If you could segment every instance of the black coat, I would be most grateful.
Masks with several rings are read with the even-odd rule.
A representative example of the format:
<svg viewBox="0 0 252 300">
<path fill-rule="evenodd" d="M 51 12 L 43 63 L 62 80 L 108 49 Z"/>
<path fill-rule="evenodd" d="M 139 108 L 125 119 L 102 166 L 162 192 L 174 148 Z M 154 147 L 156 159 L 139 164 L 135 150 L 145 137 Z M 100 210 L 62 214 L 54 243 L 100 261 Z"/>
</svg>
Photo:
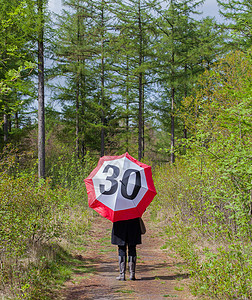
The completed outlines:
<svg viewBox="0 0 252 300">
<path fill-rule="evenodd" d="M 123 246 L 127 244 L 132 245 L 142 244 L 141 243 L 141 232 L 139 218 L 134 218 L 136 219 L 132 219 L 123 221 L 118 221 L 113 223 L 113 225 L 111 237 L 111 243 L 116 245 Z"/>
</svg>

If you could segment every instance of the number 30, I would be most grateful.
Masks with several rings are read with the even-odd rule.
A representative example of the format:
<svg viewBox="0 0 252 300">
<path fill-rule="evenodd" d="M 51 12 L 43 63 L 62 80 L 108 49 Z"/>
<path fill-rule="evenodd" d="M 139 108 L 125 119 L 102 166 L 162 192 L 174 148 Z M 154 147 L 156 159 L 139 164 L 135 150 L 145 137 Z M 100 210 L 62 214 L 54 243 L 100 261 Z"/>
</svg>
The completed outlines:
<svg viewBox="0 0 252 300">
<path fill-rule="evenodd" d="M 139 171 L 134 169 L 127 169 L 124 173 L 121 182 L 121 193 L 123 197 L 130 200 L 134 200 L 136 197 L 141 187 L 141 176 Z M 107 173 L 110 167 L 113 171 L 113 173 L 111 176 L 107 176 L 106 179 L 107 180 L 111 182 L 111 186 L 110 190 L 106 191 L 105 190 L 105 186 L 104 184 L 100 184 L 100 192 L 104 195 L 111 195 L 115 193 L 117 191 L 118 187 L 118 180 L 115 179 L 119 176 L 120 171 L 118 167 L 113 165 L 108 165 L 104 168 L 103 173 Z M 127 190 L 129 178 L 132 173 L 136 173 L 136 178 L 135 183 L 132 194 L 128 194 Z"/>
</svg>

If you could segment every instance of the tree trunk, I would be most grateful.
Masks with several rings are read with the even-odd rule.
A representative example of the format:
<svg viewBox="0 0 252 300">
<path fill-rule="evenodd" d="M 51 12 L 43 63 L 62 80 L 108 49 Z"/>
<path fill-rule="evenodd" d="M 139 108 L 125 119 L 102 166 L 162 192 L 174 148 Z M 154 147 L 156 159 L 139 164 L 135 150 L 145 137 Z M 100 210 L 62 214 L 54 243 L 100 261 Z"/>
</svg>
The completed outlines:
<svg viewBox="0 0 252 300">
<path fill-rule="evenodd" d="M 172 87 L 171 96 L 171 163 L 174 163 L 175 161 L 175 155 L 174 151 L 175 145 L 175 132 L 174 115 L 174 101 L 175 89 L 176 88 Z"/>
<path fill-rule="evenodd" d="M 4 123 L 3 124 L 4 140 L 4 143 L 6 143 L 8 139 L 8 119 L 7 114 L 4 114 L 3 119 Z"/>
<path fill-rule="evenodd" d="M 101 77 L 101 103 L 102 107 L 101 116 L 101 126 L 102 124 L 101 131 L 101 157 L 105 155 L 105 116 L 104 107 L 105 103 L 104 94 L 104 59 L 102 56 L 102 63 L 101 61 L 102 66 Z"/>
<path fill-rule="evenodd" d="M 85 127 L 86 129 L 85 122 L 85 115 L 86 97 L 86 75 L 81 74 L 81 82 L 83 86 L 81 86 L 81 152 L 83 162 L 86 154 L 86 134 Z M 82 62 L 84 66 L 85 64 L 85 60 Z"/>
<path fill-rule="evenodd" d="M 105 84 L 105 76 L 104 57 L 104 31 L 102 32 L 101 51 L 101 104 L 102 108 L 101 115 L 101 151 L 100 155 L 101 157 L 105 155 L 105 114 L 104 110 L 105 102 L 105 96 L 104 92 Z M 101 16 L 102 28 L 103 31 L 104 25 L 104 1 L 102 1 L 102 12 Z"/>
<path fill-rule="evenodd" d="M 12 129 L 12 119 L 10 114 L 7 116 L 8 120 L 8 132 L 11 133 Z"/>
<path fill-rule="evenodd" d="M 138 158 L 140 162 L 143 156 L 143 135 L 142 137 L 143 131 L 143 110 L 142 112 L 143 106 L 143 87 L 142 89 L 143 81 L 143 74 L 141 71 L 139 74 L 138 90 L 139 88 L 139 97 L 138 116 Z M 139 35 L 139 67 L 141 67 L 142 63 L 142 45 L 143 41 L 142 32 L 141 12 L 140 2 L 139 0 L 138 13 L 139 13 L 138 17 Z"/>
<path fill-rule="evenodd" d="M 80 127 L 80 123 L 79 118 L 80 120 L 80 114 L 79 110 L 80 100 L 79 101 L 80 95 L 80 77 L 79 72 L 80 60 L 78 56 L 77 61 L 77 65 L 76 92 L 76 99 L 75 108 L 76 112 L 75 125 L 75 145 L 76 157 L 79 158 L 80 146 L 79 135 Z M 79 2 L 78 0 L 77 15 L 77 40 L 78 46 L 79 48 L 80 40 L 80 11 Z"/>
<path fill-rule="evenodd" d="M 175 122 L 174 113 L 175 95 L 175 90 L 174 85 L 175 75 L 174 68 L 175 60 L 175 56 L 173 46 L 172 47 L 172 77 L 171 82 L 172 80 L 171 95 L 171 159 L 170 157 L 171 163 L 174 163 L 175 161 L 175 155 L 174 151 L 175 147 Z M 172 25 L 172 44 L 174 41 L 174 29 Z"/>
<path fill-rule="evenodd" d="M 44 30 L 43 25 L 44 27 L 43 16 L 43 0 L 38 0 L 38 11 L 39 17 L 38 15 L 39 20 L 38 43 L 38 178 L 45 178 L 45 122 L 44 101 L 44 51 L 43 38 Z"/>
<path fill-rule="evenodd" d="M 184 134 L 184 138 L 187 139 L 187 128 L 185 124 L 184 123 L 184 128 L 183 132 Z M 188 97 L 187 96 L 187 79 L 186 81 L 184 91 L 184 98 Z M 185 74 L 186 80 L 187 78 L 187 63 L 184 68 Z"/>
<path fill-rule="evenodd" d="M 140 73 L 139 76 L 139 97 L 138 120 L 138 157 L 139 161 L 141 160 L 143 156 L 142 141 L 142 129 L 143 125 L 142 120 L 142 73 Z"/>
<path fill-rule="evenodd" d="M 19 129 L 19 116 L 17 111 L 15 114 L 15 128 L 18 129 Z"/>
<path fill-rule="evenodd" d="M 142 154 L 144 158 L 145 150 L 145 118 L 144 114 L 145 110 L 145 100 L 144 87 L 145 81 L 144 81 L 142 85 Z M 143 74 L 143 80 L 145 80 L 145 78 Z"/>
<path fill-rule="evenodd" d="M 79 157 L 79 76 L 77 73 L 77 77 L 76 92 L 76 126 L 75 130 L 76 144 L 76 155 L 78 159 Z"/>
<path fill-rule="evenodd" d="M 129 150 L 129 73 L 128 56 L 127 59 L 127 67 L 126 72 L 127 70 L 126 77 L 126 112 L 127 110 L 126 119 L 126 152 L 130 151 Z"/>
</svg>

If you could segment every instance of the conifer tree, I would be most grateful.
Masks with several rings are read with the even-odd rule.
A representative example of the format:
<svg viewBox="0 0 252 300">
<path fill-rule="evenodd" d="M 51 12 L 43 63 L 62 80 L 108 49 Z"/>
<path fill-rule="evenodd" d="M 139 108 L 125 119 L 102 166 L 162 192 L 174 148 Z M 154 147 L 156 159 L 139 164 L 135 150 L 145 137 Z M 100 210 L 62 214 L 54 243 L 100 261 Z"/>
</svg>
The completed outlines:
<svg viewBox="0 0 252 300">
<path fill-rule="evenodd" d="M 204 1 L 190 1 L 186 0 L 180 1 L 173 0 L 166 3 L 167 7 L 163 7 L 157 11 L 158 16 L 157 21 L 157 26 L 159 37 L 159 46 L 156 51 L 159 61 L 157 65 L 157 75 L 159 78 L 159 82 L 163 90 L 161 96 L 160 106 L 161 110 L 161 121 L 166 127 L 170 127 L 170 135 L 171 139 L 170 146 L 170 161 L 174 164 L 175 158 L 175 130 L 181 120 L 175 119 L 175 115 L 184 96 L 187 96 L 190 90 L 190 86 L 195 75 L 201 68 L 202 61 L 198 43 L 200 38 L 200 23 L 192 18 L 192 14 L 198 14 L 197 7 Z M 183 124 L 183 135 L 187 138 L 187 130 Z M 170 122 L 167 118 L 167 112 L 170 116 Z M 202 42 L 201 47 L 206 46 Z"/>
<path fill-rule="evenodd" d="M 109 45 L 111 37 L 111 25 L 112 27 L 111 19 L 112 19 L 110 6 L 113 5 L 113 1 L 105 0 L 94 0 L 93 3 L 95 7 L 94 17 L 96 32 L 96 38 L 98 54 L 97 59 L 99 60 L 96 62 L 100 74 L 99 78 L 100 78 L 99 104 L 101 108 L 100 114 L 101 118 L 101 141 L 100 156 L 104 156 L 106 149 L 105 144 L 106 134 L 106 130 L 110 128 L 108 128 L 108 121 L 111 117 L 109 112 L 111 107 L 111 102 L 112 100 L 109 94 L 107 89 L 111 71 L 110 64 L 110 52 Z"/>
<path fill-rule="evenodd" d="M 123 66 L 126 90 L 126 111 L 129 112 L 129 88 L 135 91 L 133 95 L 132 91 L 131 93 L 137 102 L 137 115 L 138 141 L 138 159 L 141 160 L 144 155 L 144 113 L 145 95 L 144 91 L 146 85 L 149 66 L 149 55 L 151 46 L 150 41 L 150 29 L 152 25 L 151 10 L 153 8 L 157 1 L 130 0 L 132 1 L 117 1 L 115 12 L 117 19 L 116 27 L 118 34 L 118 39 L 120 44 L 121 50 L 118 50 L 118 56 L 119 64 Z M 126 115 L 126 129 L 128 130 L 129 119 Z"/>
<path fill-rule="evenodd" d="M 60 61 L 59 63 L 60 75 L 65 76 L 65 86 L 57 97 L 63 101 L 62 105 L 65 116 L 68 120 L 75 119 L 74 123 L 75 131 L 75 150 L 77 157 L 85 155 L 86 125 L 87 125 L 86 112 L 88 105 L 88 99 L 91 97 L 96 97 L 98 80 L 94 78 L 95 67 L 94 64 L 94 56 L 98 54 L 95 45 L 95 29 L 93 19 L 93 12 L 94 8 L 90 1 L 72 0 L 62 2 L 66 8 L 63 11 L 63 15 L 58 17 L 58 29 L 57 52 Z M 92 118 L 88 118 L 90 123 L 95 122 Z M 69 115 L 71 107 L 74 111 Z"/>
<path fill-rule="evenodd" d="M 223 52 L 223 42 L 224 36 L 218 28 L 218 26 L 214 18 L 207 17 L 199 21 L 193 20 L 185 25 L 186 30 L 183 43 L 182 42 L 180 52 L 179 54 L 181 58 L 182 68 L 181 72 L 179 74 L 179 83 L 176 91 L 180 94 L 178 103 L 177 104 L 177 111 L 179 110 L 178 116 L 181 114 L 183 109 L 180 106 L 181 100 L 191 94 L 194 85 L 200 73 L 204 72 L 205 69 L 210 69 L 214 61 L 216 61 Z M 183 137 L 187 139 L 188 135 L 187 127 L 183 123 L 184 129 Z"/>
<path fill-rule="evenodd" d="M 37 30 L 38 60 L 38 174 L 39 178 L 45 178 L 45 107 L 44 100 L 45 102 L 44 85 L 44 72 L 45 74 L 44 67 L 44 37 L 45 15 L 45 6 L 48 2 L 44 0 L 38 0 L 37 5 L 37 17 L 38 23 Z"/>
<path fill-rule="evenodd" d="M 75 99 L 75 118 L 76 152 L 79 156 L 79 148 L 81 144 L 82 157 L 85 153 L 87 147 L 100 151 L 102 157 L 105 153 L 105 141 L 107 137 L 106 133 L 111 115 L 111 99 L 106 87 L 109 74 L 109 70 L 107 61 L 108 55 L 108 43 L 109 39 L 108 34 L 109 19 L 108 14 L 108 4 L 106 1 L 72 0 L 64 1 L 64 5 L 70 9 L 64 11 L 63 16 L 59 18 L 59 27 L 58 54 L 61 60 L 60 65 L 63 74 L 66 78 L 66 84 L 68 87 L 68 94 L 72 94 L 76 91 L 75 97 L 69 96 L 65 92 L 61 96 L 70 103 L 72 99 Z M 66 111 L 69 111 L 69 104 Z M 99 134 L 99 139 L 96 138 Z"/>
<path fill-rule="evenodd" d="M 51 31 L 49 19 L 49 13 L 47 8 L 48 0 L 26 0 L 26 13 L 29 20 L 26 25 L 30 26 L 28 33 L 31 43 L 31 47 L 30 51 L 37 54 L 37 80 L 38 86 L 37 90 L 38 110 L 38 115 L 37 113 L 38 121 L 38 178 L 45 178 L 46 174 L 45 165 L 46 160 L 45 145 L 45 61 L 46 53 L 50 51 L 45 50 L 51 42 L 51 39 L 48 39 L 48 32 Z M 45 48 L 45 44 L 47 45 Z"/>
<path fill-rule="evenodd" d="M 220 14 L 225 18 L 227 22 L 221 25 L 224 30 L 229 30 L 230 34 L 227 39 L 227 44 L 233 49 L 238 49 L 245 50 L 252 46 L 252 2 L 249 0 L 217 0 L 220 7 Z M 228 20 L 229 22 L 227 25 Z"/>
</svg>

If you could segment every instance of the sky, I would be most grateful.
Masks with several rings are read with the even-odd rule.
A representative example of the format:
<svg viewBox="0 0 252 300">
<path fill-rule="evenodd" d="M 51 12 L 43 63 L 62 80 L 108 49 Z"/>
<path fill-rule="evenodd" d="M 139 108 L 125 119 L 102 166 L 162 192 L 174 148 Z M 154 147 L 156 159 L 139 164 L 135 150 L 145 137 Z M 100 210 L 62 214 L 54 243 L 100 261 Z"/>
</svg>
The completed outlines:
<svg viewBox="0 0 252 300">
<path fill-rule="evenodd" d="M 220 17 L 218 12 L 219 8 L 218 9 L 217 1 L 215 0 L 206 0 L 201 9 L 203 12 L 203 16 L 207 16 L 214 17 L 218 20 Z"/>
<path fill-rule="evenodd" d="M 203 11 L 203 14 L 200 16 L 206 17 L 204 16 L 216 17 L 217 21 L 220 18 L 218 12 L 217 0 L 205 0 L 205 2 L 202 7 L 203 8 L 199 8 Z M 62 8 L 62 1 L 60 0 L 49 0 L 49 9 L 54 12 L 59 14 Z"/>
</svg>

